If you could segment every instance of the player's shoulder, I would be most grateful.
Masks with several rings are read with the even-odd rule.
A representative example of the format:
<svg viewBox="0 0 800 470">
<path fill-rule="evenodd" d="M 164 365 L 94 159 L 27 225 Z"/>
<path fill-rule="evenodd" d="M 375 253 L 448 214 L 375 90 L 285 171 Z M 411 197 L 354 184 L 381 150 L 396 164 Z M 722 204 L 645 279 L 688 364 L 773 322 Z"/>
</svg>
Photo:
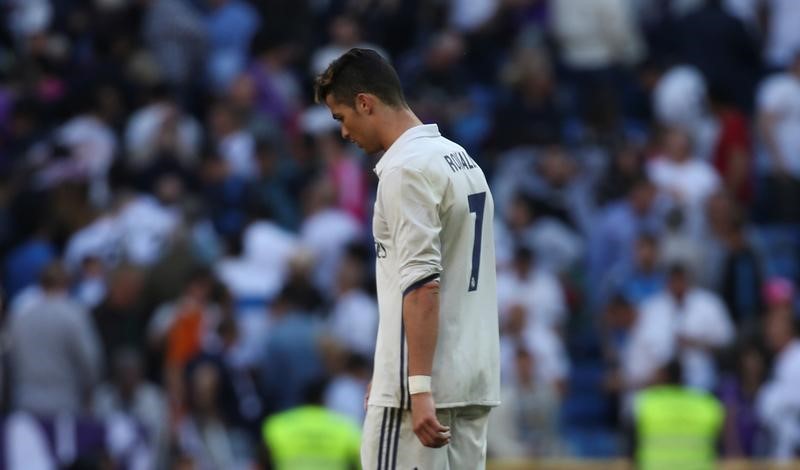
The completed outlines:
<svg viewBox="0 0 800 470">
<path fill-rule="evenodd" d="M 445 158 L 449 155 L 461 152 L 465 153 L 461 147 L 442 137 L 432 139 L 425 139 L 425 143 L 411 147 L 404 153 L 403 158 L 397 160 L 386 172 L 386 176 L 392 178 L 406 178 L 425 177 L 433 181 L 440 176 L 445 176 L 447 166 Z"/>
</svg>

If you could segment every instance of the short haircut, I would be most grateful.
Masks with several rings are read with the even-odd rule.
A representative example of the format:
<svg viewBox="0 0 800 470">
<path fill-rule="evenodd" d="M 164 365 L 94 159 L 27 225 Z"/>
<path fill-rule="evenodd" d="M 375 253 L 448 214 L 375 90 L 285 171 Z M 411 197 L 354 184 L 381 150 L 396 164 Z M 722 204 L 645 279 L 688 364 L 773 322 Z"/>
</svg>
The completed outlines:
<svg viewBox="0 0 800 470">
<path fill-rule="evenodd" d="M 319 103 L 323 103 L 330 94 L 339 103 L 354 106 L 356 97 L 360 93 L 366 93 L 374 95 L 385 104 L 395 108 L 406 107 L 406 103 L 399 77 L 393 67 L 375 51 L 370 49 L 353 48 L 332 62 L 323 73 L 315 79 L 315 100 Z"/>
</svg>

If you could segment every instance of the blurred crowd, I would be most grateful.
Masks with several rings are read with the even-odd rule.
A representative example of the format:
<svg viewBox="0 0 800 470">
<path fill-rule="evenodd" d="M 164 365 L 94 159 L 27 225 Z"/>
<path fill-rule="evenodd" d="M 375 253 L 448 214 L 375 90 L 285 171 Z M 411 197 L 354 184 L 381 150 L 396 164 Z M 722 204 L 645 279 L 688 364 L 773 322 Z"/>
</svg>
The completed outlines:
<svg viewBox="0 0 800 470">
<path fill-rule="evenodd" d="M 0 0 L 0 254 L 3 291 L 0 382 L 4 420 L 0 430 L 0 461 L 79 468 L 250 468 L 270 461 L 269 418 L 313 401 L 360 424 L 377 328 L 371 228 L 375 160 L 343 140 L 327 109 L 312 102 L 312 80 L 337 56 L 353 46 L 375 48 L 397 67 L 410 104 L 424 122 L 437 122 L 444 135 L 462 144 L 489 176 L 497 205 L 495 226 L 502 347 L 503 406 L 492 414 L 489 457 L 611 456 L 629 453 L 634 397 L 672 359 L 681 362 L 683 384 L 715 394 L 727 409 L 720 450 L 726 456 L 792 458 L 800 448 L 800 348 L 795 332 L 800 254 L 800 1 L 784 0 Z"/>
</svg>

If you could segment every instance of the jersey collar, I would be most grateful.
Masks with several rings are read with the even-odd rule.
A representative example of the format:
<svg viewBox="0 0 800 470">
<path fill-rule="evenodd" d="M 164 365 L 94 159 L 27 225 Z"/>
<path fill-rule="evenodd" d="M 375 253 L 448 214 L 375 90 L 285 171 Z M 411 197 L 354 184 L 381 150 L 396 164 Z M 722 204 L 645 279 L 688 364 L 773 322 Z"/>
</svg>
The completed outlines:
<svg viewBox="0 0 800 470">
<path fill-rule="evenodd" d="M 379 178 L 390 162 L 396 159 L 402 148 L 406 143 L 417 138 L 424 137 L 437 137 L 441 136 L 437 124 L 424 124 L 409 128 L 390 146 L 382 156 L 374 167 L 374 171 Z"/>
</svg>

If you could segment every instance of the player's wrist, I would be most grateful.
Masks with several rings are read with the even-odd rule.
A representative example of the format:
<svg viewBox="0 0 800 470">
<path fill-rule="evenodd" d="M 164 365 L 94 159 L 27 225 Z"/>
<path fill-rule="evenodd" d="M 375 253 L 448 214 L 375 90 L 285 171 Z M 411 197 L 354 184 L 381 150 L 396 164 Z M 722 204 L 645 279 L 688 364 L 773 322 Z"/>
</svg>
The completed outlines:
<svg viewBox="0 0 800 470">
<path fill-rule="evenodd" d="M 408 386 L 409 394 L 413 396 L 418 394 L 431 393 L 432 391 L 432 383 L 431 376 L 423 375 L 408 376 Z"/>
</svg>

